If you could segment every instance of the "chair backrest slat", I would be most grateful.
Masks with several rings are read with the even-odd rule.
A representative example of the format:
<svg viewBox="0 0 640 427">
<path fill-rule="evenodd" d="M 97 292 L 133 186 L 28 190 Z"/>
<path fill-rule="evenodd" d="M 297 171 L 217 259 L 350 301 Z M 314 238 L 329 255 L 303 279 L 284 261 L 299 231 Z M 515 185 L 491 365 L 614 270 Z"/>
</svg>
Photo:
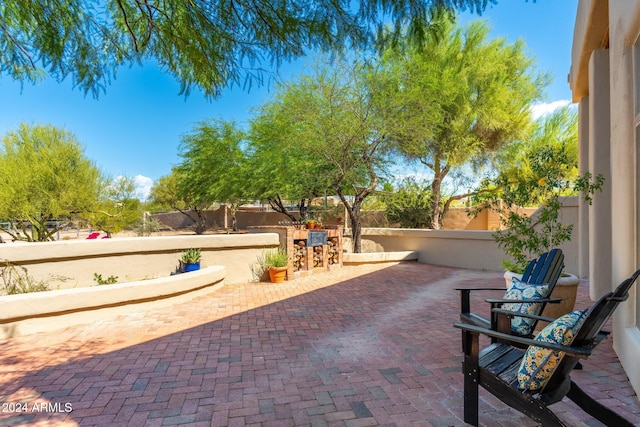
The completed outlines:
<svg viewBox="0 0 640 427">
<path fill-rule="evenodd" d="M 605 325 L 619 304 L 628 298 L 628 293 L 631 287 L 640 275 L 640 270 L 637 270 L 631 277 L 623 281 L 616 289 L 605 294 L 596 302 L 588 312 L 586 319 L 580 328 L 573 341 L 572 345 L 589 347 L 593 348 L 599 341 L 597 338 Z M 580 359 L 565 355 L 551 377 L 545 388 L 546 391 L 552 391 L 563 383 Z"/>
<path fill-rule="evenodd" d="M 561 250 L 556 248 L 548 252 L 544 253 L 536 260 L 529 263 L 523 274 L 522 281 L 529 283 L 541 284 L 548 283 L 552 288 L 559 278 L 564 266 L 564 256 Z"/>
</svg>

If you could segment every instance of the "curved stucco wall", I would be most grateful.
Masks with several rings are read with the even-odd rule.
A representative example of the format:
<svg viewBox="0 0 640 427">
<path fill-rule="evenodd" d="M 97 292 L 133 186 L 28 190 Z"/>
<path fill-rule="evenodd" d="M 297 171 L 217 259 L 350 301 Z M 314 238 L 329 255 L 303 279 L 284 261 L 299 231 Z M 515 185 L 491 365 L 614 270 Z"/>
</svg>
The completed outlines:
<svg viewBox="0 0 640 427">
<path fill-rule="evenodd" d="M 25 267 L 29 275 L 37 279 L 50 280 L 51 289 L 63 289 L 95 286 L 94 273 L 98 273 L 104 278 L 111 276 L 118 276 L 118 282 L 126 282 L 167 277 L 177 268 L 181 251 L 188 248 L 200 248 L 202 252 L 202 267 L 220 265 L 227 268 L 226 283 L 239 283 L 252 280 L 251 266 L 264 249 L 273 248 L 279 246 L 279 236 L 274 233 L 248 234 L 176 236 L 102 239 L 96 240 L 73 240 L 38 243 L 12 243 L 0 244 L 0 262 L 7 262 Z M 63 281 L 54 279 L 57 277 L 67 278 Z"/>
<path fill-rule="evenodd" d="M 212 266 L 193 272 L 155 279 L 99 286 L 2 296 L 0 298 L 0 339 L 30 333 L 47 331 L 77 324 L 113 317 L 118 314 L 132 313 L 171 304 L 203 294 L 211 292 L 223 286 L 226 270 L 224 266 Z"/>
</svg>

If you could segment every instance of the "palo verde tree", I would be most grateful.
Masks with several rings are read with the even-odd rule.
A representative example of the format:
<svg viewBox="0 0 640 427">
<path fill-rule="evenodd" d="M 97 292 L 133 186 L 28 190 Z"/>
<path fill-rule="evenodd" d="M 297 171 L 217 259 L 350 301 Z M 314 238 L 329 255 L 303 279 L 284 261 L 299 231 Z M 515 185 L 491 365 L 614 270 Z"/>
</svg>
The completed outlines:
<svg viewBox="0 0 640 427">
<path fill-rule="evenodd" d="M 205 211 L 213 206 L 214 201 L 206 196 L 192 191 L 186 183 L 186 179 L 179 168 L 174 167 L 170 174 L 160 177 L 151 188 L 149 198 L 151 203 L 158 206 L 168 206 L 172 209 L 176 210 L 188 218 L 193 222 L 196 234 L 203 234 L 206 229 L 206 222 Z"/>
<path fill-rule="evenodd" d="M 141 203 L 139 199 L 135 197 L 135 184 L 133 179 L 125 176 L 119 176 L 113 179 L 105 179 L 96 204 L 89 216 L 88 220 L 93 227 L 99 230 L 105 231 L 109 237 L 134 224 L 140 220 L 143 214 Z"/>
<path fill-rule="evenodd" d="M 602 189 L 603 179 L 600 175 L 593 177 L 588 173 L 578 177 L 578 157 L 577 112 L 565 107 L 535 121 L 523 139 L 504 147 L 496 158 L 496 164 L 499 174 L 494 180 L 485 182 L 493 191 L 485 193 L 484 198 L 471 213 L 478 213 L 481 209 L 488 208 L 496 212 L 500 219 L 500 229 L 493 234 L 494 239 L 510 258 L 502 262 L 506 269 L 522 271 L 531 259 L 571 239 L 574 225 L 562 223 L 560 212 L 562 204 L 561 196 L 575 195 L 579 194 L 589 203 L 594 192 Z M 522 212 L 522 207 L 539 207 L 531 217 Z"/>
<path fill-rule="evenodd" d="M 289 121 L 291 131 L 281 135 L 280 154 L 286 158 L 290 146 L 305 153 L 311 167 L 300 171 L 305 183 L 310 175 L 328 184 L 328 190 L 340 198 L 346 209 L 350 221 L 354 252 L 361 252 L 361 216 L 362 202 L 380 185 L 389 152 L 383 123 L 375 113 L 374 99 L 368 92 L 367 81 L 372 70 L 368 65 L 358 62 L 337 61 L 331 64 L 320 64 L 312 75 L 303 75 L 297 80 L 281 88 L 277 98 L 270 107 L 278 110 L 278 116 Z M 289 179 L 295 180 L 299 177 L 294 173 Z"/>
<path fill-rule="evenodd" d="M 391 21 L 397 29 L 409 27 L 413 37 L 419 40 L 430 8 L 436 5 L 481 13 L 492 0 L 368 0 L 359 2 L 295 0 L 275 3 L 271 0 L 203 1 L 166 0 L 161 2 L 130 0 L 99 1 L 83 0 L 6 0 L 0 3 L 0 74 L 17 80 L 34 82 L 47 74 L 60 81 L 69 75 L 75 86 L 97 95 L 113 77 L 118 67 L 152 60 L 181 83 L 183 92 L 187 93 L 194 85 L 210 96 L 218 96 L 224 87 L 237 83 L 248 85 L 262 82 L 264 73 L 262 61 L 272 64 L 300 57 L 310 51 L 342 49 L 369 45 L 382 25 Z"/>
<path fill-rule="evenodd" d="M 71 220 L 85 217 L 94 209 L 102 180 L 100 172 L 93 162 L 85 157 L 83 149 L 74 135 L 62 129 L 47 125 L 29 125 L 21 124 L 17 130 L 9 132 L 4 136 L 0 150 L 0 213 L 1 229 L 17 240 L 38 241 L 54 240 L 54 234 Z"/>
<path fill-rule="evenodd" d="M 235 123 L 222 120 L 215 120 L 211 119 L 197 124 L 192 132 L 183 136 L 180 148 L 180 155 L 183 160 L 177 167 L 181 178 L 180 185 L 184 194 L 189 194 L 191 199 L 229 204 L 232 216 L 233 230 L 237 232 L 236 215 L 237 209 L 247 201 L 248 191 L 248 178 L 249 174 L 244 149 L 246 142 L 244 134 Z"/>
<path fill-rule="evenodd" d="M 517 139 L 530 124 L 530 104 L 540 98 L 549 78 L 547 74 L 536 72 L 533 59 L 526 55 L 524 44 L 521 39 L 510 45 L 504 38 L 488 39 L 489 27 L 480 20 L 462 28 L 456 26 L 450 14 L 437 10 L 422 45 L 416 46 L 401 40 L 391 44 L 381 56 L 381 71 L 373 84 L 372 93 L 385 100 L 381 112 L 388 124 L 388 130 L 400 153 L 410 161 L 418 161 L 432 171 L 432 228 L 439 229 L 443 216 L 452 201 L 469 196 L 469 194 L 453 194 L 443 201 L 443 185 L 449 177 L 469 166 L 476 171 L 493 152 L 504 144 Z"/>
<path fill-rule="evenodd" d="M 251 122 L 249 137 L 249 159 L 252 178 L 247 183 L 255 199 L 267 201 L 273 210 L 287 216 L 292 221 L 307 219 L 311 202 L 316 197 L 324 196 L 331 186 L 322 160 L 318 152 L 311 150 L 304 144 L 293 141 L 299 133 L 299 123 L 296 116 L 291 116 L 285 105 L 288 102 L 286 98 L 287 90 L 283 85 L 276 91 L 276 99 L 261 106 L 256 116 Z M 298 218 L 290 212 L 285 204 L 287 200 L 295 202 L 299 213 Z"/>
</svg>

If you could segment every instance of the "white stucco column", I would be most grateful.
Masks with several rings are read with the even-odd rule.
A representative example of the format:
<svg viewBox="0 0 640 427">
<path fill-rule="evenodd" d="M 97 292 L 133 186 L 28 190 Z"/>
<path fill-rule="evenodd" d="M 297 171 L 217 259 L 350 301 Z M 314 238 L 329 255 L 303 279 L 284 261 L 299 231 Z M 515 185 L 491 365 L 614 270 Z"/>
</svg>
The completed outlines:
<svg viewBox="0 0 640 427">
<path fill-rule="evenodd" d="M 574 237 L 578 242 L 578 277 L 585 278 L 589 276 L 589 205 L 584 201 L 582 197 L 578 198 L 578 219 L 577 230 L 574 226 Z M 578 140 L 579 174 L 582 175 L 589 170 L 589 96 L 582 98 L 578 104 L 578 115 L 579 119 L 578 130 Z"/>
<path fill-rule="evenodd" d="M 594 177 L 601 173 L 605 179 L 602 192 L 596 192 L 593 196 L 593 202 L 589 209 L 588 219 L 589 223 L 589 264 L 590 296 L 594 301 L 611 289 L 612 261 L 611 256 L 612 242 L 611 219 L 611 172 L 610 139 L 611 129 L 610 116 L 609 51 L 604 49 L 597 49 L 592 52 L 589 64 L 589 113 L 588 170 Z"/>
</svg>

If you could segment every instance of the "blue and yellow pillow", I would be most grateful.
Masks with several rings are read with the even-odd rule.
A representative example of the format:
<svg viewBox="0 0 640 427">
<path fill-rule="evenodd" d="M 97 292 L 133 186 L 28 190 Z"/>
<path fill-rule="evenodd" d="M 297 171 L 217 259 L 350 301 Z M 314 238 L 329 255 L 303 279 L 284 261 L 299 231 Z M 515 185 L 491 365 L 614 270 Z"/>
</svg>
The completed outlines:
<svg viewBox="0 0 640 427">
<path fill-rule="evenodd" d="M 511 284 L 504 295 L 504 299 L 519 300 L 535 300 L 547 298 L 549 293 L 549 284 L 530 284 L 522 281 L 514 277 Z M 501 308 L 514 312 L 528 314 L 538 315 L 542 307 L 542 303 L 504 303 Z M 518 335 L 528 335 L 532 333 L 535 320 L 533 319 L 516 316 L 512 319 L 511 330 Z"/>
<path fill-rule="evenodd" d="M 536 346 L 530 346 L 527 350 L 522 360 L 517 377 L 517 387 L 522 390 L 528 390 L 533 391 L 540 390 L 544 387 L 562 359 L 564 353 L 551 350 Z M 546 342 L 566 345 L 570 345 L 585 319 L 588 309 L 581 311 L 574 311 L 563 316 L 548 325 L 536 336 L 535 340 L 542 342 Z"/>
</svg>

